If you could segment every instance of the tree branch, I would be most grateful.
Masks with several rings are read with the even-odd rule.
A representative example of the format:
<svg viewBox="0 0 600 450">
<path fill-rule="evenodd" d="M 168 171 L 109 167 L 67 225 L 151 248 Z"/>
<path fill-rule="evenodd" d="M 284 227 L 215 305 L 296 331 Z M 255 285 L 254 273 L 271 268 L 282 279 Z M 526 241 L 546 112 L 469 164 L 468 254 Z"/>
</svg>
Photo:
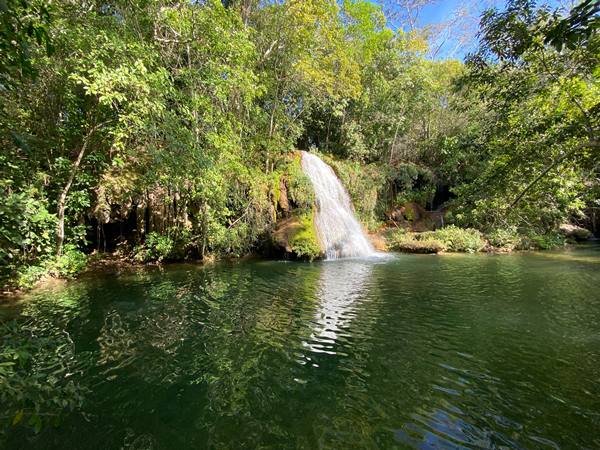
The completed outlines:
<svg viewBox="0 0 600 450">
<path fill-rule="evenodd" d="M 600 147 L 600 142 L 593 140 L 584 143 L 579 145 L 562 156 L 548 166 L 530 183 L 523 189 L 511 204 L 509 208 L 510 209 L 514 208 L 526 194 L 530 191 L 532 187 L 536 184 L 543 178 L 554 168 L 564 161 L 568 157 L 577 151 L 583 148 L 595 148 Z"/>
</svg>

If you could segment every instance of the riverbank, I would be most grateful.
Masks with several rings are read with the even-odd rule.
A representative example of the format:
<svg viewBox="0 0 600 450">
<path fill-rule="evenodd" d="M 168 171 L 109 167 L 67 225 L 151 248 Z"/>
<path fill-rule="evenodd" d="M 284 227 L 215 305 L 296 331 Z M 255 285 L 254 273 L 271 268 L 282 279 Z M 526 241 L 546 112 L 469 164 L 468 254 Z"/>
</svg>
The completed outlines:
<svg viewBox="0 0 600 450">
<path fill-rule="evenodd" d="M 111 273 L 120 275 L 134 272 L 140 269 L 155 267 L 167 267 L 182 264 L 193 264 L 205 266 L 217 264 L 221 262 L 240 262 L 255 259 L 269 260 L 256 254 L 250 254 L 240 257 L 217 257 L 209 255 L 203 259 L 185 258 L 178 259 L 142 261 L 137 260 L 130 254 L 124 254 L 120 252 L 113 252 L 101 253 L 95 252 L 86 256 L 86 263 L 75 272 L 67 273 L 49 269 L 50 264 L 26 267 L 21 273 L 21 278 L 15 277 L 5 282 L 0 291 L 0 302 L 18 298 L 38 289 L 61 284 L 93 274 Z M 23 277 L 22 273 L 35 273 L 40 274 L 35 279 Z"/>
<path fill-rule="evenodd" d="M 441 230 L 426 232 L 412 232 L 399 228 L 385 228 L 367 235 L 376 251 L 392 253 L 427 254 L 438 255 L 468 253 L 486 253 L 495 254 L 522 253 L 553 250 L 561 248 L 571 248 L 595 242 L 591 240 L 578 240 L 560 235 L 532 236 L 514 236 L 507 234 L 502 240 L 499 233 L 486 235 L 476 230 L 448 227 Z M 91 274 L 104 273 L 126 274 L 146 267 L 167 267 L 184 263 L 203 265 L 209 265 L 231 261 L 239 262 L 253 259 L 266 261 L 275 259 L 254 253 L 239 257 L 224 257 L 208 256 L 203 259 L 185 258 L 177 259 L 142 261 L 136 260 L 134 255 L 119 252 L 101 253 L 95 252 L 85 256 L 85 264 L 77 266 L 69 265 L 70 271 L 58 271 L 56 263 L 28 267 L 21 273 L 30 274 L 39 274 L 38 278 L 14 278 L 5 284 L 0 292 L 0 301 L 10 301 L 36 289 L 63 283 Z"/>
<path fill-rule="evenodd" d="M 396 251 L 406 253 L 427 254 L 450 253 L 474 253 L 478 252 L 495 253 L 509 253 L 515 251 L 532 251 L 549 250 L 587 241 L 592 237 L 589 231 L 573 226 L 566 232 L 564 227 L 556 231 L 543 234 L 533 233 L 520 233 L 510 229 L 500 229 L 487 233 L 471 228 L 460 228 L 452 225 L 447 227 L 431 231 L 415 232 L 399 227 L 387 227 L 371 235 L 372 242 L 379 251 Z"/>
</svg>

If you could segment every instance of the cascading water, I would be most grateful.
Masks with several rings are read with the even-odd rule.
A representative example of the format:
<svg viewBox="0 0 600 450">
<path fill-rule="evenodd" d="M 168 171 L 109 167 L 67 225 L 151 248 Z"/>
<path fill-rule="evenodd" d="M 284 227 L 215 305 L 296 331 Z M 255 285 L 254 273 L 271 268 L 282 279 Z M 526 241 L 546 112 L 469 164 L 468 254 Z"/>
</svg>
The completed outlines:
<svg viewBox="0 0 600 450">
<path fill-rule="evenodd" d="M 364 233 L 361 226 L 355 217 L 350 199 L 342 184 L 336 176 L 332 168 L 315 155 L 302 151 L 302 168 L 311 181 L 315 192 L 316 208 L 315 224 L 318 235 L 323 246 L 327 259 L 336 259 L 352 257 L 369 257 L 377 254 Z"/>
</svg>

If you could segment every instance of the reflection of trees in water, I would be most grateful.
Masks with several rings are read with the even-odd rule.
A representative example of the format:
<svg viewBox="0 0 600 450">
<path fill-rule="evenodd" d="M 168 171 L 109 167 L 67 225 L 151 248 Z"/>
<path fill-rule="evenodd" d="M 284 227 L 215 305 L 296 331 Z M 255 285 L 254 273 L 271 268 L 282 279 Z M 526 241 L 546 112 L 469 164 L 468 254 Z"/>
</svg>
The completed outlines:
<svg viewBox="0 0 600 450">
<path fill-rule="evenodd" d="M 138 279 L 128 280 L 126 289 L 95 313 L 99 316 L 95 321 L 98 330 L 95 337 L 100 384 L 93 397 L 106 406 L 108 417 L 132 413 L 122 407 L 114 408 L 111 398 L 118 394 L 121 403 L 136 407 L 141 401 L 134 396 L 141 389 L 150 391 L 142 403 L 145 409 L 162 409 L 162 413 L 177 417 L 184 408 L 187 416 L 194 418 L 197 426 L 185 431 L 193 434 L 193 440 L 203 447 L 208 443 L 219 448 L 256 443 L 259 435 L 272 436 L 285 440 L 284 426 L 272 418 L 277 417 L 276 404 L 281 400 L 281 387 L 290 381 L 289 366 L 293 365 L 303 337 L 309 334 L 318 273 L 316 266 L 262 263 L 232 268 L 223 265 L 178 277 L 167 272 L 158 280 Z M 152 427 L 154 437 L 160 436 L 161 422 Z M 290 348 L 290 342 L 298 343 L 298 349 Z M 169 404 L 162 403 L 171 396 Z"/>
<path fill-rule="evenodd" d="M 138 292 L 129 292 L 132 298 L 126 302 L 114 302 L 105 314 L 103 322 L 98 334 L 99 355 L 98 364 L 103 367 L 103 374 L 111 378 L 122 372 L 122 376 L 137 378 L 146 383 L 160 385 L 176 383 L 184 374 L 181 366 L 175 363 L 178 353 L 190 335 L 197 333 L 198 325 L 194 320 L 193 305 L 189 299 L 191 287 L 189 279 L 171 278 L 165 276 L 157 283 L 143 283 Z"/>
<path fill-rule="evenodd" d="M 22 431 L 33 428 L 37 432 L 59 422 L 65 414 L 80 408 L 88 391 L 83 375 L 89 365 L 89 353 L 85 352 L 77 354 L 75 344 L 69 332 L 69 324 L 79 316 L 87 307 L 86 303 L 78 301 L 87 291 L 80 286 L 73 286 L 62 291 L 50 302 L 46 291 L 25 304 L 19 318 L 0 324 L 0 403 L 3 407 L 0 413 L 0 445 L 3 441 L 4 427 L 20 426 Z M 20 439 L 19 429 L 14 428 L 6 447 L 15 449 Z"/>
<path fill-rule="evenodd" d="M 206 326 L 196 344 L 204 346 L 204 352 L 192 351 L 192 355 L 196 357 L 193 381 L 206 386 L 206 394 L 209 404 L 201 409 L 200 422 L 205 424 L 209 446 L 217 448 L 237 448 L 245 446 L 254 447 L 260 439 L 269 439 L 279 442 L 286 442 L 287 437 L 284 431 L 284 424 L 280 422 L 277 404 L 281 399 L 280 386 L 290 381 L 289 367 L 294 364 L 295 353 L 298 349 L 290 348 L 290 342 L 299 342 L 298 336 L 307 335 L 310 315 L 310 299 L 314 297 L 317 272 L 312 266 L 298 265 L 264 264 L 249 270 L 238 270 L 221 274 L 229 289 L 216 298 L 208 291 L 205 300 L 209 308 L 206 315 Z"/>
<path fill-rule="evenodd" d="M 131 332 L 126 324 L 124 324 L 119 313 L 115 311 L 110 311 L 106 317 L 98 339 L 99 348 L 100 346 L 98 361 L 100 365 L 116 363 L 111 369 L 127 366 L 135 356 L 136 352 L 135 347 L 136 343 L 133 338 Z"/>
</svg>

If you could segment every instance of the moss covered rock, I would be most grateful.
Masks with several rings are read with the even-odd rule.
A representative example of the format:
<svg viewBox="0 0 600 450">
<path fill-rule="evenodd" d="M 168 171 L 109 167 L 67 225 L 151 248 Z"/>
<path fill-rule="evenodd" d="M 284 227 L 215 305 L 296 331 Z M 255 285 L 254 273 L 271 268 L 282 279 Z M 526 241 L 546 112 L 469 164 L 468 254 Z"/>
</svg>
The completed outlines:
<svg viewBox="0 0 600 450">
<path fill-rule="evenodd" d="M 406 239 L 408 240 L 399 241 L 394 244 L 393 248 L 397 251 L 405 253 L 430 254 L 436 254 L 445 250 L 444 245 L 438 241 L 433 240 L 421 241 L 413 239 Z"/>
<path fill-rule="evenodd" d="M 322 258 L 324 254 L 319 243 L 314 224 L 314 213 L 297 214 L 280 221 L 272 235 L 272 241 L 274 252 L 295 259 L 309 260 L 310 261 Z"/>
</svg>

